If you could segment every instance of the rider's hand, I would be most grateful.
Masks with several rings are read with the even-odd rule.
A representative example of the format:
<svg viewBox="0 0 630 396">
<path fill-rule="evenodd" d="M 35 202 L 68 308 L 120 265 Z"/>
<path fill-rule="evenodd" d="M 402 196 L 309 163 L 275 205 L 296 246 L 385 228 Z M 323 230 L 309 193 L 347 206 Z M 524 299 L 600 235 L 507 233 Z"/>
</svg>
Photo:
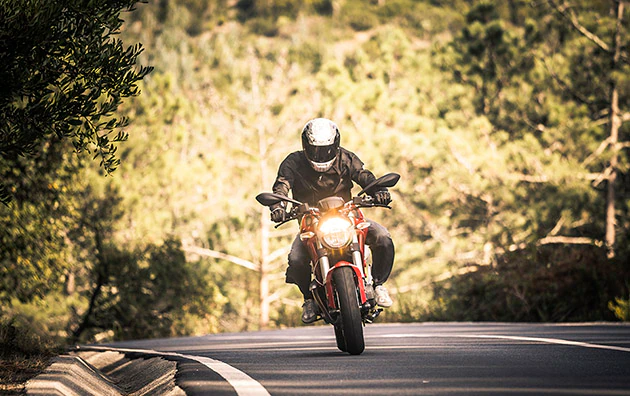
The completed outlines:
<svg viewBox="0 0 630 396">
<path fill-rule="evenodd" d="M 391 201 L 391 196 L 389 192 L 385 190 L 381 191 L 378 191 L 374 193 L 374 199 L 375 203 L 381 205 L 385 205 L 389 204 L 392 200 Z"/>
<path fill-rule="evenodd" d="M 284 206 L 279 204 L 271 207 L 271 220 L 276 223 L 280 223 L 284 221 L 286 218 L 286 214 L 287 214 Z"/>
</svg>

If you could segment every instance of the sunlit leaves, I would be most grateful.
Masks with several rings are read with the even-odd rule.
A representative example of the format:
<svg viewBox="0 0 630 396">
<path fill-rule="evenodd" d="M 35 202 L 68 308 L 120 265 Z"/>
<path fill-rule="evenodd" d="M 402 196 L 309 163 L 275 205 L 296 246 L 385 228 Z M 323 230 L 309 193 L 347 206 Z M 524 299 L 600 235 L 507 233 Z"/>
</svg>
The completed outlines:
<svg viewBox="0 0 630 396">
<path fill-rule="evenodd" d="M 100 159 L 104 172 L 112 172 L 117 167 L 116 144 L 125 138 L 118 130 L 127 125 L 127 120 L 117 117 L 115 113 L 125 97 L 138 95 L 137 82 L 151 71 L 150 67 L 136 67 L 136 61 L 143 48 L 138 44 L 124 48 L 120 39 L 116 38 L 122 24 L 120 13 L 133 7 L 137 0 L 118 0 L 51 2 L 39 0 L 19 1 L 12 0 L 1 3 L 0 48 L 3 58 L 0 69 L 0 161 L 8 166 L 19 156 L 34 154 L 39 144 L 51 135 L 71 140 L 77 152 L 85 151 Z M 3 181 L 2 202 L 7 203 L 10 198 Z"/>
</svg>

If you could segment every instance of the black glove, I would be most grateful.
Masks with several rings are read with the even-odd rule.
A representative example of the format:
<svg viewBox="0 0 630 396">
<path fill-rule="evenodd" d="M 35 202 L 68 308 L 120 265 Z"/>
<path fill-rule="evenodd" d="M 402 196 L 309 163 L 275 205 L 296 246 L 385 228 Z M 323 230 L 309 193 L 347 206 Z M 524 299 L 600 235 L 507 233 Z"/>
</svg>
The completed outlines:
<svg viewBox="0 0 630 396">
<path fill-rule="evenodd" d="M 390 203 L 392 201 L 390 193 L 386 190 L 381 190 L 383 191 L 378 191 L 374 193 L 374 200 L 376 204 L 382 205 L 386 205 Z"/>
<path fill-rule="evenodd" d="M 271 213 L 271 220 L 276 223 L 280 223 L 284 221 L 286 218 L 286 214 L 285 206 L 281 203 L 277 204 L 270 207 Z"/>
</svg>

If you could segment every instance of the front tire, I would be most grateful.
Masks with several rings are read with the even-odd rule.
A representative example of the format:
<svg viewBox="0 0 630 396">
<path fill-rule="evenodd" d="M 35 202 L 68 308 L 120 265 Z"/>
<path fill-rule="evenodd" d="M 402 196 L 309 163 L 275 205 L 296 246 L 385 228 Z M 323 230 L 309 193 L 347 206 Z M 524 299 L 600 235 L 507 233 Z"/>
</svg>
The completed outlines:
<svg viewBox="0 0 630 396">
<path fill-rule="evenodd" d="M 334 329 L 336 341 L 337 346 L 339 350 L 343 352 L 347 352 L 346 344 L 343 333 L 343 330 L 340 325 L 333 325 Z"/>
<path fill-rule="evenodd" d="M 342 267 L 334 270 L 332 278 L 334 283 L 338 306 L 340 310 L 340 317 L 335 325 L 335 329 L 339 347 L 339 335 L 337 335 L 337 327 L 340 327 L 342 337 L 345 342 L 345 350 L 352 355 L 357 355 L 362 353 L 365 347 L 363 333 L 363 327 L 354 273 L 351 267 Z"/>
</svg>

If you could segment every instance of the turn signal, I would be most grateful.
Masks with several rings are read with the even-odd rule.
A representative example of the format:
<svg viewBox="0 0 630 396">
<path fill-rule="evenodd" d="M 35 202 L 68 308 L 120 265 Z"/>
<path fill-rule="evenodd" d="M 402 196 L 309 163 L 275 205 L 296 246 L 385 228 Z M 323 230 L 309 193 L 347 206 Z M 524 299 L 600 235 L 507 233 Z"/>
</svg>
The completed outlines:
<svg viewBox="0 0 630 396">
<path fill-rule="evenodd" d="M 310 231 L 302 233 L 301 232 L 300 237 L 301 241 L 305 241 L 315 236 L 315 233 Z"/>
</svg>

